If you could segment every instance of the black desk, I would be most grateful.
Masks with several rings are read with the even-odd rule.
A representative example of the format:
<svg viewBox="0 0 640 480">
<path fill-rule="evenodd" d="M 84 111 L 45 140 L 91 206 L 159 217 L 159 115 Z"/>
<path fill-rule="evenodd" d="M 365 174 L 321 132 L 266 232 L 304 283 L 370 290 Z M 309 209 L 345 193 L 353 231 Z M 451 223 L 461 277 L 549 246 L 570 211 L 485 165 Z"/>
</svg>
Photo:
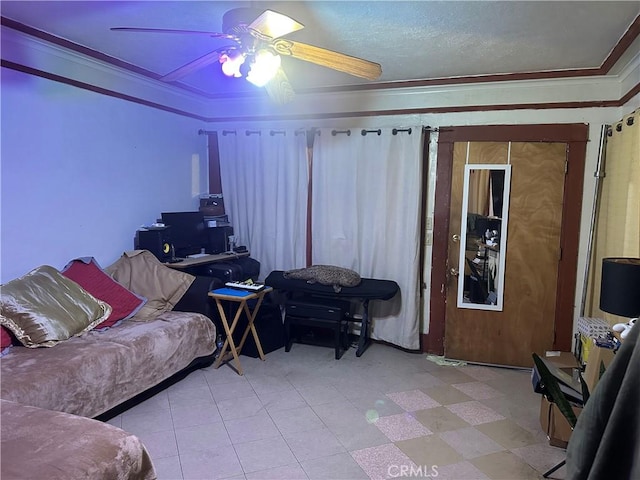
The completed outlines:
<svg viewBox="0 0 640 480">
<path fill-rule="evenodd" d="M 187 270 L 187 269 L 199 266 L 206 265 L 213 263 L 227 262 L 247 257 L 251 254 L 248 252 L 240 252 L 216 254 L 208 254 L 203 256 L 199 256 L 194 258 L 188 257 L 179 262 L 173 263 L 165 263 L 166 266 L 178 270 Z"/>
<path fill-rule="evenodd" d="M 357 287 L 342 287 L 340 292 L 335 292 L 333 286 L 316 283 L 310 284 L 300 279 L 285 279 L 282 271 L 272 271 L 265 280 L 265 284 L 286 293 L 305 293 L 318 296 L 348 300 L 354 299 L 362 302 L 363 310 L 363 315 L 356 355 L 359 358 L 370 344 L 369 332 L 370 322 L 368 307 L 370 300 L 390 300 L 398 293 L 399 287 L 395 281 L 364 278 Z"/>
</svg>

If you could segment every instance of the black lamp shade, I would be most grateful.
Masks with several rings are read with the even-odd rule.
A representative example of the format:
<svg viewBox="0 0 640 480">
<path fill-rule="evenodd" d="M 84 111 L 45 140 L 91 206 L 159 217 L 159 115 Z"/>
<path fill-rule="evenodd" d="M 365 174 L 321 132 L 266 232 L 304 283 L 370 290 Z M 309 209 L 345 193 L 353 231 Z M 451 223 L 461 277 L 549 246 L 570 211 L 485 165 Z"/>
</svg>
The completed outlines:
<svg viewBox="0 0 640 480">
<path fill-rule="evenodd" d="M 616 315 L 630 318 L 640 316 L 640 258 L 603 258 L 602 270 L 600 302 L 600 310 Z"/>
</svg>

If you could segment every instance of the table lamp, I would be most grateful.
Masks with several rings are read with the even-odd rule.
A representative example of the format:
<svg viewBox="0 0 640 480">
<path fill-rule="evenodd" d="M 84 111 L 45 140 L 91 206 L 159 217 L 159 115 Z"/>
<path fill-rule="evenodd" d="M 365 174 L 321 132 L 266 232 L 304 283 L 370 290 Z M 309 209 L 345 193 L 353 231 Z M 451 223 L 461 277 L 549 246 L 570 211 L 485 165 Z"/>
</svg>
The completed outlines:
<svg viewBox="0 0 640 480">
<path fill-rule="evenodd" d="M 615 258 L 604 258 L 602 266 L 600 303 L 600 310 L 612 314 L 630 318 L 629 325 L 633 324 L 640 314 L 640 258 L 628 258 L 619 257 Z M 629 330 L 622 324 L 615 324 L 613 330 L 622 332 L 621 337 L 625 337 Z"/>
</svg>

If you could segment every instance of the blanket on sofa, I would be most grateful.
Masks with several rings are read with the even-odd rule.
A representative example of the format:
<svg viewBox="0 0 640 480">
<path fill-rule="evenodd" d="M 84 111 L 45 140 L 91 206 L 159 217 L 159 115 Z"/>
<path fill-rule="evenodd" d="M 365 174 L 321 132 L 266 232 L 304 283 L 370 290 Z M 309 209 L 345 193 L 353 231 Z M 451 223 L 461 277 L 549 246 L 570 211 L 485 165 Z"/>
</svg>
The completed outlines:
<svg viewBox="0 0 640 480">
<path fill-rule="evenodd" d="M 0 468 L 0 476 L 4 479 L 37 479 L 60 480 L 85 478 L 90 479 L 147 480 L 155 479 L 156 475 L 148 452 L 137 437 L 109 424 L 73 415 L 22 405 L 0 399 L 1 419 L 1 442 L 2 460 Z"/>
<path fill-rule="evenodd" d="M 36 349 L 14 346 L 9 354 L 0 359 L 2 381 L 0 385 L 0 398 L 42 408 L 70 413 L 87 417 L 95 417 L 165 380 L 186 367 L 196 358 L 211 355 L 215 349 L 215 328 L 210 319 L 201 314 L 170 311 L 163 313 L 152 320 L 138 320 L 134 317 L 113 328 L 102 331 L 94 330 L 80 337 L 75 337 L 60 343 L 52 348 L 40 348 Z"/>
</svg>

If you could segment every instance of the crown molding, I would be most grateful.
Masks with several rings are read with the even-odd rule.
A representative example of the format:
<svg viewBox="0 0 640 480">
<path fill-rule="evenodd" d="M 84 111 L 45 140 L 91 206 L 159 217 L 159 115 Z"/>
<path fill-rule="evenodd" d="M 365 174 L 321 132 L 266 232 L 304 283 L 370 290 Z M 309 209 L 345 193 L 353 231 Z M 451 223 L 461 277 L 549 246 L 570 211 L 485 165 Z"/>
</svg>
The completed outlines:
<svg viewBox="0 0 640 480">
<path fill-rule="evenodd" d="M 470 77 L 439 82 L 435 81 L 413 86 L 390 84 L 383 88 L 379 85 L 374 89 L 330 91 L 298 93 L 292 103 L 281 106 L 275 105 L 265 95 L 248 97 L 208 98 L 178 85 L 168 84 L 139 71 L 135 71 L 113 63 L 110 58 L 75 48 L 67 42 L 51 42 L 46 36 L 17 30 L 4 21 L 1 30 L 1 51 L 3 67 L 154 108 L 212 123 L 243 121 L 311 120 L 315 119 L 464 112 L 535 109 L 619 107 L 638 93 L 640 74 L 640 53 L 636 53 L 624 68 L 613 74 L 603 74 L 603 67 L 596 69 L 600 74 L 582 71 L 576 76 L 552 75 L 544 77 L 544 72 L 527 75 L 492 76 L 493 82 L 485 77 L 475 80 Z M 635 45 L 639 22 L 636 21 L 626 36 L 625 44 Z M 617 47 L 617 58 L 631 56 Z"/>
<path fill-rule="evenodd" d="M 102 59 L 90 56 L 18 31 L 3 25 L 0 29 L 0 54 L 2 58 L 2 66 L 95 92 L 150 106 L 157 106 L 165 110 L 180 112 L 192 116 L 204 118 L 208 117 L 208 109 L 201 96 L 172 86 L 136 72 L 124 69 Z"/>
</svg>

